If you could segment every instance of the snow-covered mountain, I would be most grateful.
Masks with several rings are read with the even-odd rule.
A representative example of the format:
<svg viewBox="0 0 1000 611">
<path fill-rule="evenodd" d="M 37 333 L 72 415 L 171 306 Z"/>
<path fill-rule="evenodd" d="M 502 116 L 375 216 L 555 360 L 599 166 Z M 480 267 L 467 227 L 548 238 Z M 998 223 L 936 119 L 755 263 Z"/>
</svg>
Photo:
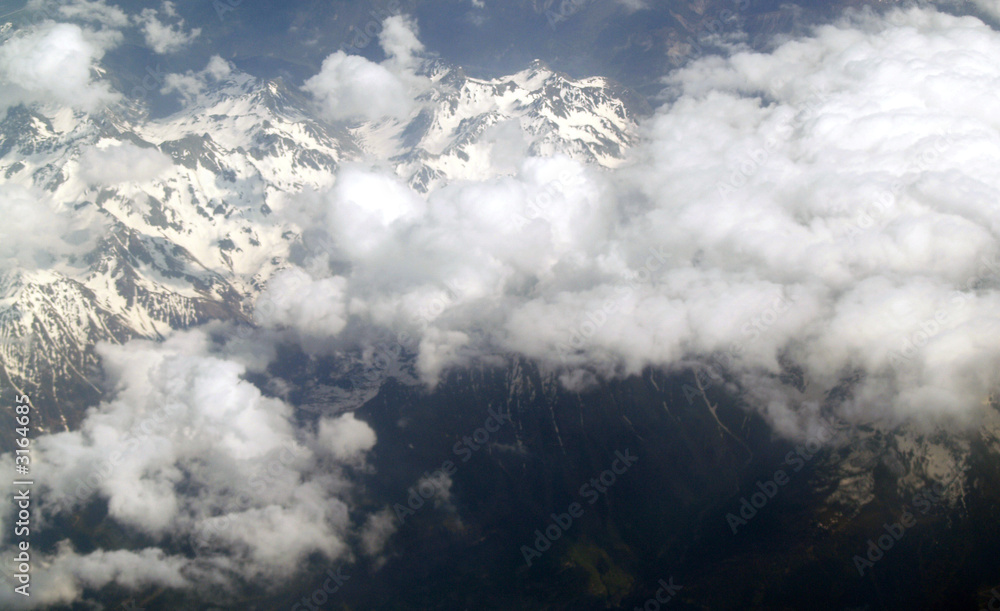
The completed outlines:
<svg viewBox="0 0 1000 611">
<path fill-rule="evenodd" d="M 508 124 L 521 128 L 515 133 L 527 135 L 527 141 L 504 143 L 510 145 L 521 145 L 530 155 L 547 156 L 559 153 L 607 167 L 618 167 L 634 139 L 635 115 L 644 111 L 641 99 L 603 78 L 597 77 L 573 81 L 552 71 L 537 59 L 529 68 L 510 76 L 487 80 L 468 77 L 460 68 L 438 66 L 430 71 L 436 87 L 424 96 L 426 105 L 416 118 L 406 123 L 392 122 L 366 124 L 352 130 L 360 146 L 373 154 L 393 161 L 399 174 L 419 191 L 428 192 L 445 180 L 488 178 L 503 161 L 498 159 L 498 141 L 504 137 L 503 127 Z"/>
<path fill-rule="evenodd" d="M 29 394 L 45 416 L 43 428 L 72 426 L 100 394 L 94 347 L 97 342 L 159 337 L 169 330 L 216 320 L 247 320 L 253 298 L 302 240 L 301 229 L 276 220 L 273 211 L 304 190 L 330 187 L 337 167 L 344 162 L 389 159 L 402 179 L 424 194 L 450 179 L 488 177 L 504 167 L 497 159 L 505 147 L 519 147 L 539 156 L 560 153 L 610 168 L 620 164 L 635 136 L 635 116 L 646 109 L 626 91 L 601 77 L 575 81 L 536 62 L 524 72 L 492 80 L 472 79 L 457 68 L 435 64 L 426 69 L 433 87 L 422 96 L 420 110 L 408 119 L 338 125 L 322 120 L 303 96 L 280 80 L 265 81 L 234 71 L 210 90 L 195 95 L 180 113 L 152 120 L 139 108 L 124 104 L 97 118 L 63 109 L 49 113 L 20 106 L 11 109 L 0 124 L 0 187 L 27 189 L 60 210 L 70 209 L 90 231 L 80 231 L 78 249 L 43 270 L 14 269 L 4 273 L 0 287 L 0 367 L 13 388 Z M 125 161 L 110 154 L 115 150 L 126 151 Z"/>
<path fill-rule="evenodd" d="M 526 320 L 561 299 L 565 287 L 595 286 L 630 266 L 628 248 L 602 250 L 593 269 L 573 270 L 572 259 L 481 275 L 503 289 L 491 293 L 466 280 L 493 261 L 476 253 L 477 242 L 507 243 L 513 232 L 484 215 L 467 224 L 395 224 L 364 265 L 333 257 L 324 277 L 313 278 L 314 231 L 369 236 L 386 227 L 351 221 L 351 215 L 298 214 L 302 206 L 357 203 L 336 197 L 358 165 L 395 173 L 410 203 L 423 197 L 441 218 L 453 213 L 446 186 L 471 181 L 505 185 L 527 156 L 571 158 L 596 170 L 619 168 L 638 141 L 636 119 L 648 110 L 642 100 L 605 78 L 572 79 L 539 63 L 501 78 L 473 78 L 454 66 L 429 61 L 407 76 L 424 83 L 407 117 L 333 123 L 315 101 L 281 80 L 263 80 L 227 69 L 177 91 L 186 98 L 183 111 L 155 118 L 130 101 L 96 116 L 63 109 L 12 107 L 0 121 L 0 195 L 54 213 L 58 249 L 11 253 L 0 269 L 0 369 L 6 392 L 30 395 L 40 414 L 33 433 L 80 429 L 89 407 L 114 394 L 101 369 L 99 343 L 162 338 L 171 331 L 218 320 L 253 326 L 256 298 L 276 294 L 303 302 L 297 346 L 274 340 L 275 358 L 264 372 L 226 366 L 233 403 L 265 397 L 253 415 L 293 440 L 292 428 L 323 457 L 287 473 L 310 487 L 340 468 L 337 436 L 360 431 L 358 447 L 379 448 L 357 474 L 360 485 L 349 507 L 379 539 L 377 553 L 351 570 L 374 580 L 343 599 L 351 608 L 430 608 L 424 593 L 456 592 L 478 601 L 527 583 L 539 600 L 556 598 L 571 580 L 598 603 L 554 608 L 629 608 L 646 597 L 640 583 L 658 583 L 677 567 L 684 571 L 685 595 L 712 608 L 784 607 L 785 576 L 813 587 L 803 576 L 820 575 L 832 590 L 850 591 L 858 580 L 851 559 L 901 515 L 927 506 L 903 545 L 932 550 L 955 538 L 974 562 L 1000 536 L 993 526 L 981 540 L 976 526 L 997 523 L 1000 439 L 1000 403 L 994 393 L 978 429 L 868 423 L 861 417 L 839 425 L 836 443 L 785 439 L 762 413 L 746 406 L 734 377 L 706 390 L 686 366 L 629 368 L 636 375 L 580 378 L 580 383 L 523 353 L 467 359 L 427 386 L 416 355 L 460 354 L 470 336 L 445 326 L 432 328 L 418 349 L 391 335 L 343 327 L 344 343 L 364 335 L 353 353 L 311 354 L 304 340 L 329 341 L 328 328 L 367 307 L 373 328 L 394 317 L 396 302 L 370 300 L 363 290 L 341 299 L 344 276 L 394 283 L 420 268 L 399 256 L 379 267 L 382 245 L 458 236 L 460 248 L 428 249 L 423 267 L 438 269 L 459 258 L 469 268 L 431 278 L 399 301 L 427 329 L 425 312 L 472 294 L 453 316 L 534 290 L 542 270 L 561 281 L 523 312 Z M 579 484 L 608 468 L 608 456 L 621 448 L 639 453 L 642 462 L 568 534 L 549 556 L 558 569 L 552 581 L 506 563 L 519 560 L 516 545 L 580 491 Z M 249 511 L 219 502 L 242 472 L 200 468 L 213 460 L 213 436 L 202 430 L 190 453 L 164 464 L 161 483 L 187 504 L 181 527 Z M 399 501 L 471 433 L 478 453 L 407 528 L 377 530 Z M 114 550 L 137 550 L 151 539 L 122 517 L 69 503 L 59 524 L 82 548 L 113 549 L 104 538 L 109 525 L 126 528 Z M 577 333 L 605 332 L 619 342 L 665 343 L 674 330 L 630 335 L 606 326 L 625 305 L 594 291 L 600 309 L 583 311 L 591 295 L 556 311 L 586 315 Z M 588 217 L 590 199 L 549 214 L 574 227 L 613 225 L 615 214 Z M 807 393 L 821 419 L 862 376 L 845 373 L 842 386 Z M 163 375 L 186 385 L 195 368 L 213 373 L 212 360 L 179 353 Z M 956 571 L 899 549 L 895 557 L 920 558 L 915 578 L 932 584 Z M 178 588 L 156 608 L 188 608 L 214 601 Z M 400 573 L 414 599 L 374 605 Z M 104 413 L 129 413 L 135 397 L 174 397 L 167 392 L 122 394 Z M 693 125 L 689 142 L 711 132 L 683 115 L 665 124 L 668 135 Z M 584 251 L 602 235 L 584 232 L 552 240 Z M 155 540 L 172 558 L 189 557 L 187 538 Z M 647 220 L 661 230 L 684 216 L 668 206 Z M 685 179 L 686 167 L 671 155 L 657 169 L 670 170 L 665 181 Z M 499 431 L 483 429 L 484 407 L 508 415 Z M 684 317 L 665 305 L 632 313 L 635 318 Z M 351 410 L 347 432 L 330 429 L 329 411 Z M 705 280 L 698 269 L 708 264 L 701 250 L 692 254 L 690 277 Z M 236 449 L 258 449 L 258 430 L 248 430 Z M 364 213 L 383 202 L 362 184 Z M 220 432 L 230 426 L 232 411 L 211 415 Z M 782 374 L 793 387 L 800 374 L 789 361 Z M 222 453 L 214 464 L 235 464 L 244 455 Z M 339 494 L 321 497 L 317 506 L 338 508 Z M 105 448 L 94 424 L 86 447 Z M 461 211 L 487 209 L 473 193 Z M 11 444 L 14 425 L 0 427 L 0 443 Z M 720 313 L 703 319 L 705 328 L 734 317 Z M 748 293 L 722 291 L 722 298 L 741 304 Z M 299 498 L 286 494 L 280 507 L 298 511 Z M 651 296 L 664 302 L 684 296 L 683 289 Z M 558 319 L 540 316 L 525 337 Z M 527 239 L 509 250 L 530 254 L 535 243 Z M 309 592 L 310 582 L 289 582 L 285 589 Z M 742 209 L 768 204 L 770 189 Z M 277 513 L 289 525 L 305 514 Z M 665 263 L 656 249 L 646 267 Z M 280 506 L 264 496 L 256 509 Z M 133 470 L 141 480 L 153 461 Z M 709 198 L 700 214 L 722 205 Z M 779 471 L 792 482 L 779 491 Z M 604 198 L 586 182 L 587 197 Z M 556 4 L 533 2 L 540 13 Z"/>
</svg>

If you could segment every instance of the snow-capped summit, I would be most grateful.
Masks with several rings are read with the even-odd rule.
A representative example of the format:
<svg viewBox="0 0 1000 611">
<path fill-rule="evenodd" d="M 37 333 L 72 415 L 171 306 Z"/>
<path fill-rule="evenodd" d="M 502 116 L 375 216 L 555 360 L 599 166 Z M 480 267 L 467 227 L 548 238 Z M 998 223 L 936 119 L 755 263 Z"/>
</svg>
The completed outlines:
<svg viewBox="0 0 1000 611">
<path fill-rule="evenodd" d="M 67 110 L 52 114 L 17 106 L 0 123 L 0 188 L 21 188 L 40 195 L 56 210 L 71 208 L 85 228 L 63 228 L 75 232 L 72 264 L 54 264 L 45 272 L 15 271 L 4 275 L 0 315 L 0 366 L 15 388 L 31 394 L 50 427 L 70 426 L 83 413 L 77 408 L 97 398 L 94 346 L 99 341 L 121 342 L 134 337 L 157 338 L 169 330 L 217 319 L 246 319 L 246 304 L 286 262 L 301 237 L 297 227 L 283 225 L 272 213 L 302 190 L 321 190 L 333 184 L 337 168 L 344 162 L 388 159 L 399 177 L 424 194 L 450 179 L 483 178 L 505 170 L 504 156 L 564 154 L 579 160 L 612 168 L 621 162 L 635 137 L 635 114 L 642 109 L 605 78 L 573 80 L 535 61 L 527 70 L 496 79 L 474 79 L 458 68 L 434 63 L 427 68 L 432 87 L 419 98 L 419 110 L 407 120 L 390 119 L 347 124 L 325 121 L 307 97 L 281 80 L 266 81 L 233 70 L 200 90 L 186 92 L 187 104 L 176 114 L 151 120 L 137 104 L 127 102 L 97 118 Z"/>
<path fill-rule="evenodd" d="M 408 121 L 369 122 L 351 130 L 361 147 L 373 154 L 393 160 L 400 175 L 419 191 L 431 191 L 444 180 L 486 178 L 499 167 L 503 168 L 503 156 L 514 147 L 535 156 L 549 156 L 559 153 L 611 168 L 621 164 L 627 150 L 635 141 L 635 118 L 646 110 L 641 102 L 608 80 L 598 77 L 576 80 L 552 70 L 537 59 L 530 67 L 512 75 L 493 79 L 478 79 L 467 76 L 462 68 L 442 66 L 432 71 L 433 88 L 422 97 L 423 105 L 417 116 Z"/>
</svg>

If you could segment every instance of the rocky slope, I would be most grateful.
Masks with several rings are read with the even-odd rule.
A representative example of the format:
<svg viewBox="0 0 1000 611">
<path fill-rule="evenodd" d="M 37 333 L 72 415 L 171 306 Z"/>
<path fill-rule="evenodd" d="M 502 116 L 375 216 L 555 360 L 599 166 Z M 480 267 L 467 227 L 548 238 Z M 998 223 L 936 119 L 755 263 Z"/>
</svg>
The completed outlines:
<svg viewBox="0 0 1000 611">
<path fill-rule="evenodd" d="M 43 271 L 6 269 L 0 295 L 0 371 L 11 387 L 30 394 L 44 416 L 44 428 L 71 426 L 99 395 L 94 346 L 99 341 L 121 342 L 133 337 L 156 338 L 168 330 L 216 320 L 245 320 L 254 296 L 302 242 L 300 229 L 275 220 L 272 212 L 298 192 L 330 186 L 337 166 L 346 161 L 390 158 L 400 176 L 423 193 L 449 179 L 487 176 L 496 163 L 498 127 L 517 123 L 527 134 L 514 144 L 540 155 L 560 153 L 611 167 L 620 162 L 634 137 L 636 108 L 616 86 L 600 78 L 574 81 L 537 63 L 521 73 L 488 81 L 469 78 L 458 68 L 436 65 L 426 67 L 434 85 L 422 100 L 421 111 L 409 119 L 348 125 L 321 121 L 305 98 L 281 81 L 265 81 L 237 72 L 195 99 L 179 114 L 152 120 L 137 107 L 124 105 L 97 119 L 63 110 L 49 114 L 23 107 L 12 108 L 0 123 L 0 186 L 31 188 L 58 209 L 89 220 L 101 235 Z M 88 154 L 125 144 L 166 156 L 172 162 L 156 174 L 136 180 L 94 181 Z"/>
</svg>

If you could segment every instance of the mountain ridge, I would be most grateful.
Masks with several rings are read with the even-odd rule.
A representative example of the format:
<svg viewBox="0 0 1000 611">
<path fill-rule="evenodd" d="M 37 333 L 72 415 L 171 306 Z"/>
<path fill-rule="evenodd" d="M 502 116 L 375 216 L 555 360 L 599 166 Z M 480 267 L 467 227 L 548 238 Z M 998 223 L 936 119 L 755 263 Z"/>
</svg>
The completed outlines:
<svg viewBox="0 0 1000 611">
<path fill-rule="evenodd" d="M 47 427 L 65 427 L 77 418 L 55 404 L 61 375 L 76 371 L 87 403 L 97 401 L 96 387 L 81 372 L 94 370 L 98 364 L 92 348 L 100 341 L 122 342 L 134 338 L 160 339 L 166 332 L 215 320 L 249 321 L 249 303 L 303 242 L 302 228 L 275 221 L 272 213 L 301 191 L 329 189 L 342 163 L 366 163 L 386 153 L 398 176 L 424 195 L 447 180 L 485 176 L 490 164 L 490 128 L 505 121 L 518 124 L 538 155 L 561 153 L 584 161 L 611 166 L 621 162 L 635 138 L 635 116 L 597 79 L 569 80 L 538 63 L 512 76 L 489 80 L 471 79 L 455 67 L 432 63 L 426 67 L 436 86 L 423 97 L 420 111 L 407 120 L 332 123 L 321 118 L 306 97 L 279 79 L 267 81 L 236 71 L 192 97 L 185 109 L 162 119 L 151 119 L 129 100 L 96 118 L 60 110 L 54 117 L 18 105 L 0 121 L 0 185 L 18 186 L 41 194 L 56 207 L 70 207 L 90 220 L 88 245 L 73 250 L 73 266 L 57 265 L 48 276 L 15 276 L 7 284 L 21 283 L 24 296 L 69 290 L 71 310 L 87 312 L 71 317 L 53 302 L 37 298 L 0 307 L 0 334 L 7 342 L 0 354 L 0 367 L 17 388 L 26 389 L 41 406 Z M 141 165 L 139 157 L 153 166 L 152 175 L 103 183 L 87 176 L 116 171 L 94 166 L 118 164 L 123 172 Z M 65 327 L 63 338 L 48 345 L 37 340 Z M 488 97 L 497 88 L 513 92 L 502 104 Z M 133 146 L 125 163 L 112 156 L 123 146 Z M 29 326 L 17 323 L 35 306 Z M 31 346 L 25 351 L 13 350 L 25 337 Z M 51 380 L 47 385 L 31 384 L 42 377 Z"/>
</svg>

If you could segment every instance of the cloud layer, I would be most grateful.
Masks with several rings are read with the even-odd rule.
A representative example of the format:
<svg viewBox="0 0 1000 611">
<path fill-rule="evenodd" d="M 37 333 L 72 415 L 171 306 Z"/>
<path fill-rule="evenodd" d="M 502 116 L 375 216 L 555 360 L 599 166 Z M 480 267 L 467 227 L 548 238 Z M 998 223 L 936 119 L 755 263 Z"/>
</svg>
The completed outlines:
<svg viewBox="0 0 1000 611">
<path fill-rule="evenodd" d="M 561 371 L 566 384 L 579 385 L 603 376 L 633 374 L 648 366 L 674 368 L 709 363 L 789 436 L 806 433 L 818 403 L 859 419 L 895 422 L 906 419 L 969 420 L 996 382 L 1000 355 L 997 288 L 1000 182 L 994 169 L 1000 157 L 1000 121 L 997 117 L 1000 34 L 975 18 L 950 16 L 925 8 L 878 14 L 859 11 L 766 53 L 743 52 L 698 60 L 665 79 L 667 102 L 644 125 L 645 139 L 624 169 L 604 173 L 565 158 L 523 158 L 515 175 L 484 182 L 454 182 L 419 200 L 383 170 L 346 168 L 333 189 L 309 205 L 312 226 L 326 227 L 333 246 L 330 271 L 308 270 L 315 283 L 336 277 L 338 290 L 327 303 L 333 313 L 345 305 L 353 323 L 388 327 L 419 339 L 418 365 L 431 384 L 447 367 L 514 350 Z M 798 370 L 806 381 L 801 389 L 782 382 L 782 375 Z M 333 338 L 346 326 L 339 314 L 325 331 Z M 827 399 L 829 391 L 847 384 L 847 398 Z M 306 317 L 312 338 L 317 336 L 316 317 Z"/>
<path fill-rule="evenodd" d="M 90 411 L 78 430 L 42 436 L 35 441 L 32 472 L 43 485 L 42 504 L 32 518 L 45 526 L 58 516 L 67 518 L 92 502 L 106 502 L 109 520 L 145 536 L 156 545 L 137 551 L 79 553 L 65 540 L 54 556 L 34 560 L 33 605 L 73 601 L 85 587 L 99 588 L 114 582 L 129 589 L 145 585 L 176 587 L 234 586 L 244 580 L 263 579 L 270 584 L 298 570 L 312 553 L 331 561 L 348 553 L 346 539 L 352 527 L 347 513 L 351 486 L 343 470 L 348 463 L 359 468 L 376 441 L 373 431 L 351 414 L 321 418 L 315 429 L 295 426 L 290 405 L 264 395 L 242 377 L 246 369 L 237 356 L 214 344 L 205 330 L 175 334 L 161 344 L 139 340 L 122 346 L 103 345 L 99 349 L 113 397 Z M 8 590 L 2 594 L 5 606 L 20 598 Z M 3 524 L 11 525 L 10 508 L 4 508 Z"/>
<path fill-rule="evenodd" d="M 172 53 L 180 50 L 186 46 L 200 34 L 201 28 L 194 28 L 188 32 L 184 31 L 184 19 L 178 17 L 174 3 L 166 0 L 159 11 L 152 9 L 144 9 L 136 19 L 136 23 L 140 25 L 147 45 L 157 53 L 161 54 Z M 163 22 L 160 18 L 160 11 L 165 17 L 174 19 L 178 22 L 172 25 Z"/>
<path fill-rule="evenodd" d="M 0 184 L 0 210 L 6 221 L 0 225 L 0 266 L 16 269 L 29 269 L 44 268 L 51 264 L 53 258 L 66 252 L 66 246 L 60 239 L 71 225 L 67 218 L 58 214 L 49 197 L 40 191 L 9 184 Z"/>
<path fill-rule="evenodd" d="M 131 182 L 142 182 L 154 179 L 172 167 L 173 163 L 170 157 L 154 148 L 143 148 L 128 142 L 119 145 L 100 148 L 95 146 L 85 149 L 79 160 L 81 177 L 92 184 L 101 185 L 110 185 Z"/>
<path fill-rule="evenodd" d="M 111 90 L 106 82 L 93 80 L 91 72 L 107 50 L 120 41 L 120 35 L 111 31 L 94 32 L 73 24 L 47 22 L 40 26 L 14 36 L 0 45 L 0 79 L 4 84 L 0 96 L 0 110 L 19 104 L 51 104 L 91 112 L 118 100 L 122 96 Z"/>
<path fill-rule="evenodd" d="M 422 380 L 432 386 L 447 369 L 516 352 L 534 358 L 572 389 L 650 367 L 696 370 L 704 381 L 722 380 L 789 437 L 807 436 L 818 423 L 820 405 L 851 421 L 971 422 L 985 396 L 1000 382 L 1000 119 L 998 115 L 1000 34 L 978 20 L 913 8 L 885 14 L 855 13 L 768 52 L 702 58 L 665 78 L 665 103 L 642 126 L 644 138 L 624 167 L 610 172 L 561 156 L 537 159 L 512 150 L 490 181 L 455 181 L 422 196 L 381 165 L 343 164 L 331 189 L 294 198 L 274 215 L 324 238 L 330 247 L 273 277 L 256 305 L 255 320 L 270 334 L 297 341 L 310 352 L 339 349 L 370 332 L 392 330 L 390 352 L 414 353 Z M 99 348 L 112 392 L 75 431 L 39 437 L 32 471 L 46 487 L 38 519 L 46 526 L 93 503 L 107 504 L 108 519 L 150 540 L 146 549 L 80 553 L 68 540 L 36 566 L 36 605 L 57 604 L 104 586 L 223 587 L 261 578 L 272 584 L 314 555 L 330 561 L 350 556 L 352 469 L 360 469 L 377 439 L 369 426 L 351 415 L 324 416 L 314 425 L 299 424 L 287 402 L 267 396 L 245 379 L 274 346 L 220 345 L 212 329 L 175 334 L 161 344 L 140 341 Z M 0 46 L 0 75 L 13 86 L 0 95 L 4 104 L 51 101 L 88 111 L 115 97 L 89 73 L 113 39 L 75 26 L 47 24 Z M 337 52 L 306 85 L 331 120 L 378 119 L 411 115 L 424 82 L 415 74 L 422 49 L 412 22 L 391 17 L 380 37 L 387 59 L 379 64 Z M 84 150 L 79 160 L 85 179 L 97 182 L 151 177 L 169 166 L 160 153 L 125 145 Z M 31 192 L 9 189 L 0 194 L 17 219 L 3 236 L 2 255 L 29 266 L 39 253 L 17 247 L 20 236 L 50 221 L 51 213 Z M 192 97 L 231 68 L 215 57 L 203 72 L 174 75 L 165 88 Z M 358 536 L 363 553 L 377 558 L 394 528 L 386 513 L 367 517 Z M 450 481 L 440 483 L 439 502 L 447 504 Z M 12 523 L 8 505 L 0 529 Z"/>
<path fill-rule="evenodd" d="M 306 81 L 303 88 L 314 96 L 319 105 L 321 113 L 329 120 L 376 120 L 388 117 L 403 119 L 418 107 L 415 98 L 426 86 L 426 80 L 415 73 L 416 57 L 424 48 L 417 38 L 415 23 L 402 16 L 394 16 L 385 19 L 379 40 L 387 59 L 381 63 L 375 63 L 363 57 L 338 51 L 325 59 L 320 72 Z"/>
</svg>

